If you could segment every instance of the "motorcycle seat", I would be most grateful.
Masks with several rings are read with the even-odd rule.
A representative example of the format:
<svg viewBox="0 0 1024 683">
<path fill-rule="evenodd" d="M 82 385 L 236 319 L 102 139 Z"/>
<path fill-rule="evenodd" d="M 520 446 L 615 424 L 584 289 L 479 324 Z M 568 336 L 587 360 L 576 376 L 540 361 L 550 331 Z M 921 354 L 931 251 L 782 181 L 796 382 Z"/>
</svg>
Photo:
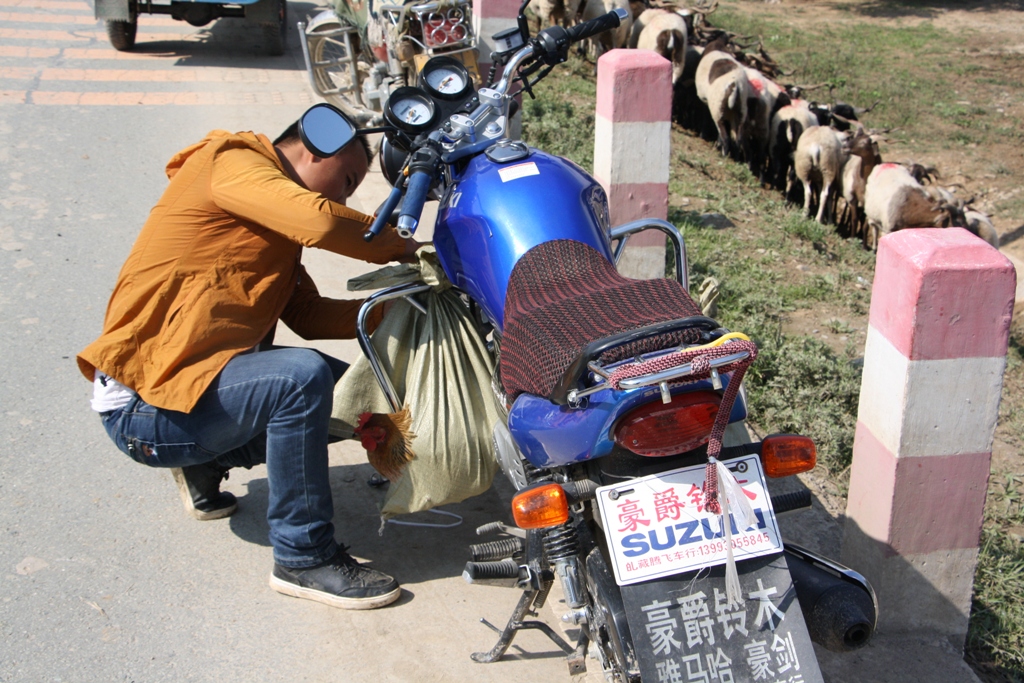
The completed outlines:
<svg viewBox="0 0 1024 683">
<path fill-rule="evenodd" d="M 532 247 L 514 266 L 507 291 L 505 309 L 505 324 L 500 346 L 500 375 L 503 388 L 510 398 L 525 392 L 545 397 L 558 404 L 566 404 L 566 380 L 572 367 L 586 367 L 585 351 L 598 347 L 600 363 L 608 364 L 641 354 L 699 342 L 702 330 L 716 327 L 717 323 L 701 316 L 701 311 L 680 283 L 669 279 L 637 280 L 625 277 L 595 248 L 574 240 L 554 240 Z M 617 337 L 617 345 L 592 343 Z"/>
</svg>

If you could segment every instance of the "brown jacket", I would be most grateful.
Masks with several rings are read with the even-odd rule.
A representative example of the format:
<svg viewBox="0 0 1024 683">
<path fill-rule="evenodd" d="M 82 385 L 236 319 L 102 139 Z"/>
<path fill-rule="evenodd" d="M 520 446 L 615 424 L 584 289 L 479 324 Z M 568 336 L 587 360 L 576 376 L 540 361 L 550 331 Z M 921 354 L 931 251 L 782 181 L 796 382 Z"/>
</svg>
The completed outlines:
<svg viewBox="0 0 1024 683">
<path fill-rule="evenodd" d="M 305 339 L 353 337 L 359 302 L 322 298 L 300 262 L 302 246 L 316 247 L 374 263 L 386 263 L 403 255 L 406 243 L 390 229 L 368 245 L 361 237 L 372 219 L 301 187 L 286 174 L 270 141 L 263 135 L 214 131 L 201 142 L 176 154 L 166 166 L 170 184 L 150 214 L 121 271 L 107 309 L 102 335 L 77 356 L 80 370 L 91 382 L 96 368 L 136 391 L 149 405 L 188 413 L 231 357 L 258 344 L 280 319 Z"/>
</svg>

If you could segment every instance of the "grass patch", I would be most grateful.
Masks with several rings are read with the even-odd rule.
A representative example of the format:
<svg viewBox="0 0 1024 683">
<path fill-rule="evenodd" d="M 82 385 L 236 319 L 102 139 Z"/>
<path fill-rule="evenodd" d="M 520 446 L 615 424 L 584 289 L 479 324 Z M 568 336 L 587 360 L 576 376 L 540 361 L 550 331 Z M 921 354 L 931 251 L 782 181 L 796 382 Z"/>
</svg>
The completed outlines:
<svg viewBox="0 0 1024 683">
<path fill-rule="evenodd" d="M 691 282 L 700 283 L 708 275 L 720 281 L 719 320 L 728 328 L 746 333 L 758 344 L 759 356 L 748 372 L 746 382 L 751 420 L 763 433 L 784 432 L 801 433 L 813 437 L 819 449 L 819 464 L 835 475 L 844 471 L 850 464 L 860 384 L 860 365 L 855 360 L 856 350 L 851 345 L 840 354 L 819 339 L 807 336 L 790 336 L 782 332 L 787 313 L 820 302 L 861 315 L 866 309 L 866 293 L 848 285 L 864 267 L 860 245 L 840 240 L 831 232 L 811 230 L 790 232 L 786 228 L 806 223 L 791 211 L 764 200 L 758 207 L 766 216 L 761 235 L 750 244 L 729 233 L 700 226 L 694 215 L 674 210 L 669 218 L 683 230 L 691 264 Z M 793 270 L 793 261 L 808 263 L 831 272 L 807 276 Z"/>
<path fill-rule="evenodd" d="M 991 680 L 1024 683 L 1024 483 L 1019 472 L 991 476 L 975 582 L 967 645 L 967 657 L 980 672 L 991 673 Z M 999 435 L 1019 451 L 1024 447 L 1024 321 L 1017 320 L 1011 332 L 1000 414 Z"/>
<path fill-rule="evenodd" d="M 534 87 L 535 99 L 524 93 L 522 123 L 523 139 L 531 145 L 547 152 L 568 158 L 589 172 L 593 171 L 593 158 L 596 87 L 593 77 L 593 65 L 573 53 L 568 62 L 560 66 L 546 79 Z"/>
<path fill-rule="evenodd" d="M 896 139 L 923 138 L 939 144 L 943 139 L 956 144 L 981 143 L 990 131 L 984 121 L 990 113 L 982 107 L 960 104 L 967 96 L 957 93 L 957 84 L 949 78 L 953 73 L 971 93 L 971 99 L 984 96 L 974 88 L 986 68 L 960 58 L 949 59 L 949 45 L 970 43 L 972 33 L 957 35 L 924 22 L 914 26 L 881 26 L 875 23 L 835 22 L 809 23 L 803 20 L 798 28 L 783 20 L 745 11 L 743 6 L 719 7 L 711 18 L 714 23 L 742 35 L 760 36 L 767 51 L 792 74 L 784 81 L 808 85 L 826 83 L 834 84 L 836 99 L 865 107 L 880 102 L 869 117 L 872 127 L 899 128 Z M 830 97 L 826 88 L 808 92 L 807 98 L 827 101 Z M 1009 83 L 997 73 L 988 73 L 995 81 Z M 973 129 L 982 134 L 968 135 L 957 129 Z M 912 62 L 912 70 L 894 66 Z"/>
<path fill-rule="evenodd" d="M 831 228 L 803 218 L 799 208 L 786 207 L 777 194 L 761 190 L 743 166 L 722 159 L 711 146 L 676 129 L 673 133 L 669 219 L 685 233 L 691 266 L 691 283 L 697 288 L 708 275 L 719 280 L 718 318 L 728 327 L 751 335 L 761 352 L 746 377 L 751 419 L 761 432 L 791 431 L 810 435 L 819 446 L 819 462 L 841 483 L 851 460 L 861 374 L 858 356 L 864 348 L 851 342 L 838 350 L 817 337 L 785 333 L 786 319 L 800 312 L 825 311 L 817 325 L 834 335 L 853 335 L 865 327 L 875 258 L 856 241 L 841 240 Z M 798 74 L 786 80 L 804 83 L 834 82 L 837 98 L 863 106 L 883 100 L 871 117 L 871 126 L 901 126 L 897 138 L 922 141 L 916 147 L 1019 142 L 1024 139 L 1024 122 L 975 105 L 984 101 L 977 92 L 965 97 L 949 87 L 949 74 L 1012 88 L 1017 99 L 1024 70 L 995 70 L 948 58 L 948 45 L 966 40 L 925 24 L 906 28 L 836 24 L 794 30 L 786 24 L 722 8 L 712 18 L 714 23 L 741 34 L 763 35 L 766 48 L 785 69 L 800 68 Z M 1024 486 L 1020 477 L 996 473 L 992 477 L 978 564 L 967 648 L 968 660 L 991 681 L 1024 682 L 1024 543 L 1017 539 L 1024 531 Z M 537 90 L 540 104 L 525 103 L 524 136 L 530 144 L 566 156 L 589 170 L 592 163 L 594 93 L 592 65 L 573 56 L 568 68 L 557 69 Z M 1024 327 L 1018 324 L 1012 337 L 1000 416 L 999 437 L 1024 450 Z M 718 231 L 701 225 L 700 212 L 720 211 L 739 226 Z M 1024 206 L 1024 193 L 998 202 L 998 212 L 1004 216 Z M 995 167 L 995 175 L 1010 175 L 1010 169 Z M 900 65 L 914 63 L 913 73 Z M 701 210 L 683 204 L 683 197 Z"/>
</svg>

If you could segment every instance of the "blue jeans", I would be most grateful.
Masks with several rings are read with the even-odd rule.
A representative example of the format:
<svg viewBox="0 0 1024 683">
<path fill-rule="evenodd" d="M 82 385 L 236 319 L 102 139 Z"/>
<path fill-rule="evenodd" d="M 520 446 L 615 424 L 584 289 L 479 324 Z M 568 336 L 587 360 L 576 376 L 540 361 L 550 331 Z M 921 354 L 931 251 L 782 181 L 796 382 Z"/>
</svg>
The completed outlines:
<svg viewBox="0 0 1024 683">
<path fill-rule="evenodd" d="M 266 463 L 269 489 L 268 520 L 275 562 L 289 568 L 309 567 L 329 559 L 337 549 L 332 521 L 333 505 L 328 472 L 328 422 L 332 408 L 334 386 L 348 365 L 312 349 L 276 347 L 270 350 L 233 357 L 209 387 L 189 414 L 153 407 L 137 397 L 122 408 L 102 414 L 104 426 L 117 447 L 138 462 L 153 467 L 182 467 L 212 462 L 226 467 Z"/>
</svg>

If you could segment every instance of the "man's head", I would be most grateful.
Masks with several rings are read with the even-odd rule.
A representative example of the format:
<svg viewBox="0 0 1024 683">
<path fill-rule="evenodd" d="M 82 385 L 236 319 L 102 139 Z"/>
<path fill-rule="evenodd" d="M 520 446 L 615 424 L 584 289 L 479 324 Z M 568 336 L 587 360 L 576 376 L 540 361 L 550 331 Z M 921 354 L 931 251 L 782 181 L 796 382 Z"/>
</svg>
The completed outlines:
<svg viewBox="0 0 1024 683">
<path fill-rule="evenodd" d="M 303 187 L 316 192 L 333 201 L 344 204 L 364 179 L 372 158 L 369 145 L 365 136 L 359 136 L 336 154 L 326 158 L 317 157 L 304 146 L 298 132 L 298 122 L 295 122 L 274 141 L 274 145 L 282 159 L 290 176 Z"/>
</svg>

